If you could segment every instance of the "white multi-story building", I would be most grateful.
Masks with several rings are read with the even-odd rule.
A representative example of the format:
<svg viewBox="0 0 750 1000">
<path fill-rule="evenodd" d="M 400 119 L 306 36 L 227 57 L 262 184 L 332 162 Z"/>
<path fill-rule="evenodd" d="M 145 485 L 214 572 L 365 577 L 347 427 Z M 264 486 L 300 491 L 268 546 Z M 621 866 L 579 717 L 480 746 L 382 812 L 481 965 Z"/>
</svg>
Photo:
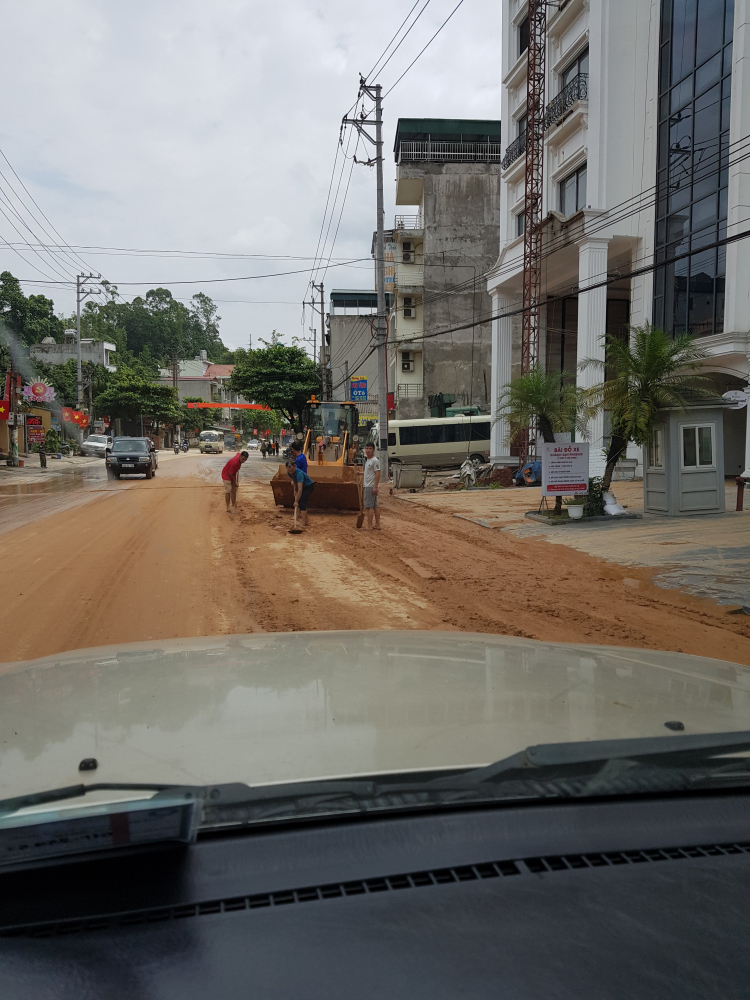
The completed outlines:
<svg viewBox="0 0 750 1000">
<path fill-rule="evenodd" d="M 539 362 L 573 374 L 584 357 L 604 358 L 604 334 L 627 336 L 628 326 L 649 322 L 675 333 L 687 332 L 697 338 L 710 357 L 706 365 L 721 391 L 746 388 L 750 369 L 750 239 L 716 245 L 750 228 L 750 162 L 744 152 L 750 139 L 750 0 L 564 0 L 547 8 L 542 301 Z M 495 314 L 506 314 L 493 323 L 493 400 L 519 370 L 523 261 L 523 227 L 528 19 L 527 0 L 503 0 L 502 117 L 506 142 L 501 179 L 501 253 L 488 282 Z M 726 411 L 724 420 L 725 474 L 736 475 L 750 463 L 750 447 L 746 448 L 746 410 Z M 589 427 L 592 475 L 603 469 L 604 417 Z M 493 429 L 493 456 L 510 461 L 507 423 L 498 420 Z M 591 384 L 602 376 L 591 369 L 576 374 L 579 384 Z"/>
</svg>

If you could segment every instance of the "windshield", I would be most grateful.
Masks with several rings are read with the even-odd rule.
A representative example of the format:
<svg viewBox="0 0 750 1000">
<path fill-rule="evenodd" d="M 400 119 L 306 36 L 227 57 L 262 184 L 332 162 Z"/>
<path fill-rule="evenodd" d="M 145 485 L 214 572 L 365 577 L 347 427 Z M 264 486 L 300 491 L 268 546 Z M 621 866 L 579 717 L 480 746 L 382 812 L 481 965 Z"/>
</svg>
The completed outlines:
<svg viewBox="0 0 750 1000">
<path fill-rule="evenodd" d="M 126 440 L 115 441 L 112 448 L 113 452 L 147 453 L 149 449 L 146 442 L 137 440 L 130 441 Z"/>
<path fill-rule="evenodd" d="M 701 736 L 750 730 L 750 259 L 743 101 L 750 98 L 750 7 L 735 0 L 673 0 L 626 2 L 435 2 L 378 4 L 296 3 L 307 16 L 268 17 L 261 2 L 169 3 L 86 3 L 86 31 L 48 0 L 53 17 L 36 16 L 40 3 L 8 3 L 0 75 L 5 87 L 0 198 L 13 200 L 0 240 L 0 799 L 82 784 L 252 785 L 466 770 L 508 760 L 532 747 Z M 535 774 L 540 799 L 552 788 L 594 787 L 580 768 L 574 775 Z M 634 766 L 614 751 L 606 761 L 582 762 L 599 777 Z M 258 77 L 246 41 L 265 56 Z"/>
</svg>

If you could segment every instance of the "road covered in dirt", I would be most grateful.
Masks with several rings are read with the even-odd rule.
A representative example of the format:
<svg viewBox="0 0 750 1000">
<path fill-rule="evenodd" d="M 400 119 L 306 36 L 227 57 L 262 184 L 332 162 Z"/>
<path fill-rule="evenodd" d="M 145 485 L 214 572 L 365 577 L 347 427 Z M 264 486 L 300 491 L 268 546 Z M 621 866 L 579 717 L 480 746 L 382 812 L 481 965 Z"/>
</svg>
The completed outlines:
<svg viewBox="0 0 750 1000">
<path fill-rule="evenodd" d="M 311 512 L 308 532 L 290 535 L 291 514 L 274 507 L 268 480 L 277 464 L 253 453 L 243 470 L 237 515 L 226 514 L 219 469 L 228 457 L 190 455 L 163 462 L 155 479 L 109 483 L 105 497 L 35 519 L 1 535 L 2 565 L 14 568 L 5 577 L 2 661 L 27 659 L 83 647 L 131 641 L 261 631 L 356 629 L 437 629 L 500 633 L 554 642 L 584 642 L 673 650 L 750 664 L 750 619 L 709 602 L 650 584 L 651 570 L 620 566 L 568 548 L 483 527 L 393 498 L 383 498 L 383 531 L 356 530 L 356 513 Z"/>
</svg>

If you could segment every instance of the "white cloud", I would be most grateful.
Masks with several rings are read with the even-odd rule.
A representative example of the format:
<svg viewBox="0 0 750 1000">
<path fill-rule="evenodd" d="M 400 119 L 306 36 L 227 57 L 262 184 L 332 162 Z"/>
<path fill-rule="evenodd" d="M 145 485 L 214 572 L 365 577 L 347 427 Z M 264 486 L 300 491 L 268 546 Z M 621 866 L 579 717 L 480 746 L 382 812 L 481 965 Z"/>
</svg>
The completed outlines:
<svg viewBox="0 0 750 1000">
<path fill-rule="evenodd" d="M 22 4 L 3 2 L 3 58 L 0 64 L 0 85 L 6 97 L 0 128 L 0 145 L 46 214 L 70 244 L 312 256 L 316 247 L 342 115 L 355 99 L 359 71 L 367 72 L 411 6 L 404 0 L 384 0 L 376 6 L 349 0 L 275 0 L 148 0 L 65 0 L 42 0 Z M 468 0 L 385 103 L 387 218 L 394 213 L 392 146 L 397 117 L 493 118 L 499 116 L 500 4 L 495 0 Z M 199 289 L 219 300 L 268 300 L 299 303 L 305 294 L 306 275 L 256 281 L 176 285 L 175 281 L 293 270 L 294 261 L 195 261 L 82 254 L 128 296 L 160 283 L 186 299 Z M 222 301 L 222 336 L 233 347 L 277 328 L 288 337 L 299 332 L 300 305 L 249 305 Z M 355 166 L 335 254 L 349 259 L 368 257 L 374 220 L 374 172 Z M 386 88 L 396 79 L 454 7 L 456 0 L 434 0 L 381 76 Z M 372 265 L 328 270 L 327 288 L 372 286 Z M 0 252 L 0 267 L 31 278 L 33 268 L 4 247 Z M 48 291 L 59 309 L 71 310 L 74 298 L 69 291 Z M 0 235 L 11 242 L 19 237 L 0 214 Z"/>
</svg>

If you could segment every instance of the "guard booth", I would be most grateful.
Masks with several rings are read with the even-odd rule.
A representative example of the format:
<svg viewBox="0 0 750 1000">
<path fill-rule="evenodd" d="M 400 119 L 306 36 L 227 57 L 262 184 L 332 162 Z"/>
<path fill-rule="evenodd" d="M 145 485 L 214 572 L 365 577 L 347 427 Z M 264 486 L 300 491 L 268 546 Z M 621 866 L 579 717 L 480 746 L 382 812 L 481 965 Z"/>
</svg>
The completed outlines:
<svg viewBox="0 0 750 1000">
<path fill-rule="evenodd" d="M 725 512 L 723 428 L 723 404 L 718 401 L 710 400 L 705 403 L 692 406 L 685 410 L 667 409 L 659 412 L 649 444 L 644 450 L 644 511 L 649 513 L 673 516 L 716 513 Z"/>
</svg>

